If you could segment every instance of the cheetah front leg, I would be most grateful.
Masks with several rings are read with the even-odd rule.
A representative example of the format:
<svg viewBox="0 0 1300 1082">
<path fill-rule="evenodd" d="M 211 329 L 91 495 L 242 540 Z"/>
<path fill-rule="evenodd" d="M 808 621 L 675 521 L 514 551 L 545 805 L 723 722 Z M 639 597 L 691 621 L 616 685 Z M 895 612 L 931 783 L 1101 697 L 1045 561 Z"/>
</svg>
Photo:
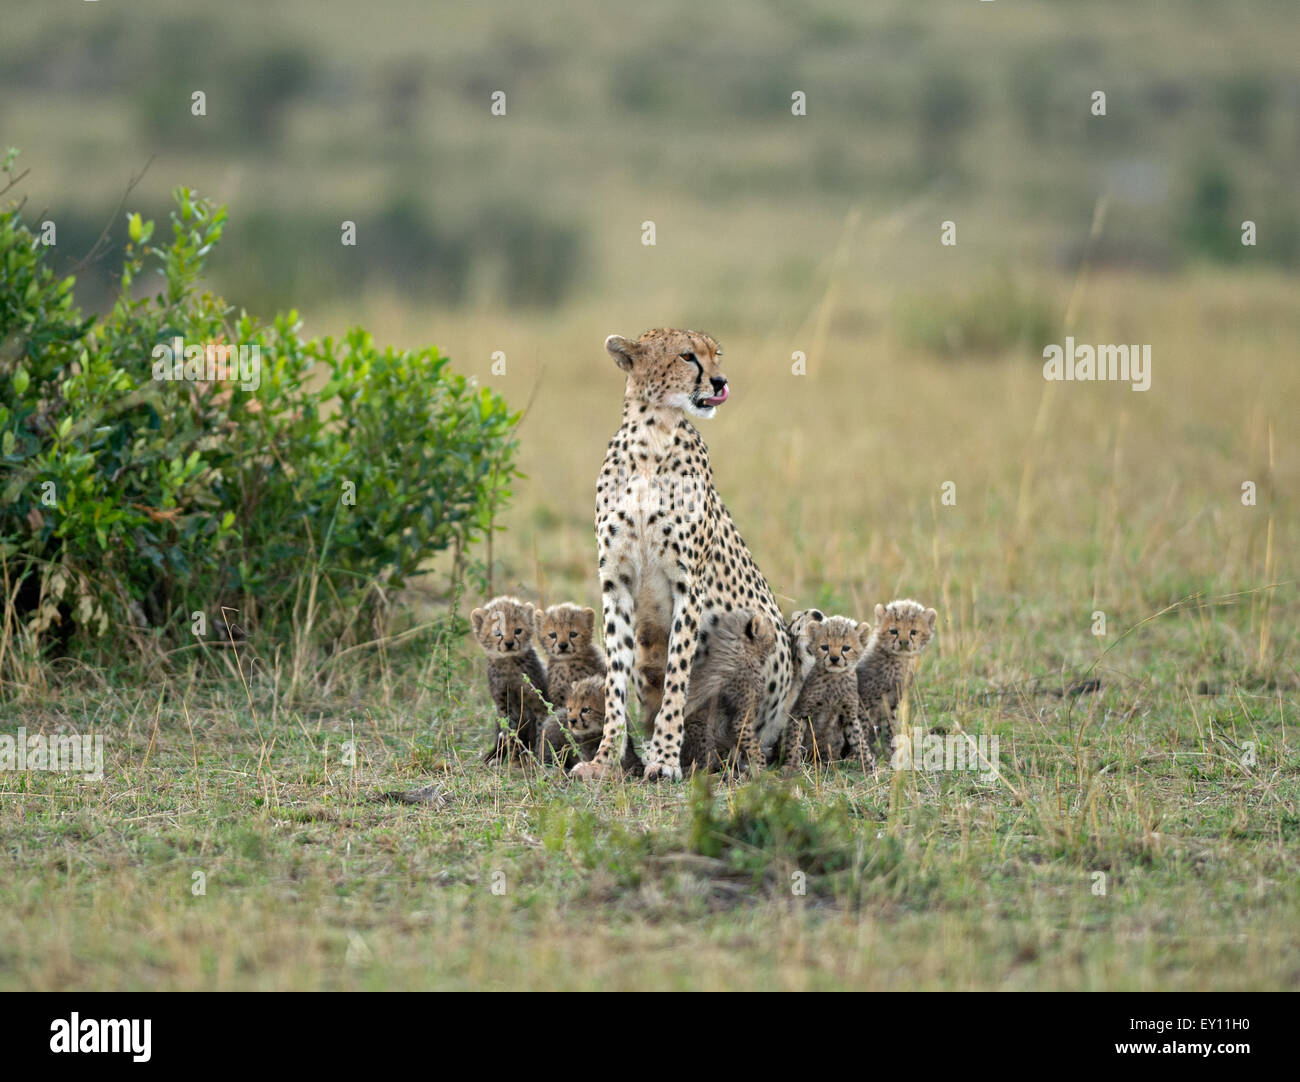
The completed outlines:
<svg viewBox="0 0 1300 1082">
<path fill-rule="evenodd" d="M 646 754 L 645 779 L 682 780 L 681 756 L 684 733 L 684 722 L 690 673 L 697 644 L 701 603 L 687 581 L 679 578 L 674 584 L 674 599 L 661 706 L 655 718 L 654 729 Z"/>
<path fill-rule="evenodd" d="M 599 747 L 590 761 L 577 763 L 570 771 L 572 778 L 593 779 L 602 777 L 621 762 L 627 737 L 627 704 L 629 681 L 634 659 L 633 620 L 633 594 L 628 579 L 612 576 L 603 581 L 602 601 L 607 659 L 605 686 L 605 723 Z"/>
</svg>

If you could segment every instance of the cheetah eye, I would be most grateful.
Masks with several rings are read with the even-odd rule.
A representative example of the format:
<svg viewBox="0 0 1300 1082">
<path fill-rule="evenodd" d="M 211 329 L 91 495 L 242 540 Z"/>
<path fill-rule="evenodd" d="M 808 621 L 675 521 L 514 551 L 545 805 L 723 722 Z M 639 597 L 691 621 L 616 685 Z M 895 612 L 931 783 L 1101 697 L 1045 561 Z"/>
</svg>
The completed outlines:
<svg viewBox="0 0 1300 1082">
<path fill-rule="evenodd" d="M 680 359 L 688 363 L 698 363 L 697 355 L 693 352 L 686 352 L 679 355 L 679 359 Z"/>
<path fill-rule="evenodd" d="M 890 631 L 891 635 L 897 637 L 899 633 L 897 628 L 891 628 Z"/>
<path fill-rule="evenodd" d="M 847 656 L 850 651 L 850 645 L 846 644 L 841 647 L 841 654 Z"/>
<path fill-rule="evenodd" d="M 916 629 L 911 629 L 909 632 L 909 637 L 913 637 L 918 633 Z"/>
<path fill-rule="evenodd" d="M 829 647 L 827 644 L 823 644 L 819 647 L 823 653 L 829 653 Z"/>
<path fill-rule="evenodd" d="M 504 633 L 501 629 L 498 628 L 493 630 L 493 635 L 498 638 L 502 638 Z"/>
<path fill-rule="evenodd" d="M 575 639 L 578 633 L 575 631 L 569 631 L 569 639 Z"/>
<path fill-rule="evenodd" d="M 515 635 L 518 636 L 523 634 L 523 628 L 518 626 L 515 630 Z"/>
<path fill-rule="evenodd" d="M 579 718 L 585 718 L 589 713 L 591 708 L 584 707 L 579 710 Z"/>
</svg>

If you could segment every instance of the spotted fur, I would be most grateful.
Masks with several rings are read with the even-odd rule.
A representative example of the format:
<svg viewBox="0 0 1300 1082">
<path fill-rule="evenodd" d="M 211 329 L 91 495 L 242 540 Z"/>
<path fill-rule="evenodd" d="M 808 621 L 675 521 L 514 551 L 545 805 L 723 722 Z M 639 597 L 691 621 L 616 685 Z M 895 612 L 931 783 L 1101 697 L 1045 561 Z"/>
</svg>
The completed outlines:
<svg viewBox="0 0 1300 1082">
<path fill-rule="evenodd" d="M 728 761 L 755 774 L 765 765 L 765 757 L 754 726 L 764 691 L 763 670 L 776 641 L 776 625 L 766 616 L 741 609 L 719 613 L 708 631 L 708 648 L 703 657 L 697 654 L 690 678 L 681 765 L 684 771 L 694 768 L 713 771 L 722 770 Z"/>
<path fill-rule="evenodd" d="M 846 617 L 835 616 L 819 621 L 806 621 L 800 629 L 801 641 L 795 649 L 814 660 L 792 711 L 785 735 L 786 770 L 792 770 L 807 756 L 825 762 L 851 755 L 862 760 L 864 768 L 875 768 L 874 757 L 862 728 L 855 667 L 870 635 L 871 627 Z"/>
<path fill-rule="evenodd" d="M 598 748 L 603 733 L 604 717 L 604 674 L 590 676 L 574 682 L 568 690 L 562 710 L 548 720 L 544 726 L 540 749 L 543 762 L 567 765 L 576 760 L 589 760 Z"/>
<path fill-rule="evenodd" d="M 717 343 L 707 335 L 685 330 L 655 330 L 634 341 L 611 335 L 605 347 L 627 376 L 621 426 L 611 440 L 597 483 L 595 522 L 608 667 L 605 732 L 593 762 L 574 767 L 574 776 L 599 777 L 617 761 L 627 739 L 627 699 L 639 630 L 647 625 L 667 638 L 663 693 L 646 750 L 645 776 L 679 779 L 690 670 L 702 631 L 720 613 L 743 607 L 768 617 L 776 629 L 776 642 L 763 668 L 763 694 L 757 717 L 757 736 L 765 749 L 779 741 L 790 700 L 793 674 L 790 644 L 778 605 L 714 487 L 707 447 L 687 416 L 711 418 L 729 393 Z"/>
<path fill-rule="evenodd" d="M 802 634 L 808 623 L 824 621 L 826 617 L 822 611 L 814 608 L 794 612 L 787 626 L 787 631 L 792 645 L 794 677 L 795 698 L 807 677 L 811 672 L 816 660 L 812 655 L 808 638 Z"/>
<path fill-rule="evenodd" d="M 484 755 L 487 762 L 520 758 L 534 747 L 548 713 L 540 693 L 546 686 L 546 671 L 531 641 L 534 625 L 534 607 L 513 597 L 499 596 L 471 613 L 471 623 L 474 635 L 487 656 L 489 689 L 499 717 L 508 720 L 508 732 L 498 726 L 493 747 Z"/>
<path fill-rule="evenodd" d="M 930 643 L 937 630 L 937 611 L 908 598 L 875 607 L 875 627 L 856 669 L 857 687 L 862 712 L 870 724 L 869 736 L 887 752 L 892 744 L 892 721 L 899 702 L 910 684 L 917 659 Z"/>
<path fill-rule="evenodd" d="M 607 668 L 604 653 L 593 640 L 595 615 L 593 610 L 569 603 L 552 605 L 544 611 L 534 611 L 535 638 L 545 655 L 547 678 L 547 698 L 552 705 L 559 707 L 565 703 L 570 689 L 576 682 L 591 676 L 604 676 Z"/>
</svg>

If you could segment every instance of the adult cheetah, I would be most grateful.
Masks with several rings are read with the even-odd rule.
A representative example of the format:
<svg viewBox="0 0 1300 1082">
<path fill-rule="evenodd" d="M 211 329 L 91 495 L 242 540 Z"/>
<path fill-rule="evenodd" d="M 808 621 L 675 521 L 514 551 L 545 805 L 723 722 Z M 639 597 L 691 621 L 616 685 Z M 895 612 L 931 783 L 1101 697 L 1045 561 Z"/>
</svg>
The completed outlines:
<svg viewBox="0 0 1300 1082">
<path fill-rule="evenodd" d="M 757 734 L 765 752 L 781 738 L 792 694 L 793 668 L 791 645 L 779 607 L 714 487 L 707 447 L 687 416 L 710 419 L 730 395 L 714 338 L 689 330 L 659 329 L 631 341 L 616 335 L 606 339 L 606 349 L 627 376 L 621 426 L 611 440 L 598 480 L 595 517 L 608 669 L 605 683 L 606 717 L 601 744 L 592 760 L 573 767 L 574 777 L 599 777 L 620 761 L 627 735 L 627 700 L 637 634 L 655 630 L 669 639 L 662 699 L 646 751 L 645 777 L 680 780 L 684 718 L 690 672 L 697 649 L 707 654 L 709 631 L 720 614 L 741 608 L 766 615 L 776 628 L 776 642 L 763 667 L 764 693 L 756 720 Z"/>
</svg>

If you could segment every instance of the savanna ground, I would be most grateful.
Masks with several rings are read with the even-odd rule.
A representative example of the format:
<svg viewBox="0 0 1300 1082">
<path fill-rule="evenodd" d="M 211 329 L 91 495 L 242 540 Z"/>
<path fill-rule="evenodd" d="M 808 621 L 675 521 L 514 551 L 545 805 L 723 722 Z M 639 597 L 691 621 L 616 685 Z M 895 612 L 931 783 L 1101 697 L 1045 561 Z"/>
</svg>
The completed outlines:
<svg viewBox="0 0 1300 1082">
<path fill-rule="evenodd" d="M 884 4 L 877 85 L 863 81 L 834 125 L 812 129 L 806 146 L 747 113 L 736 132 L 692 123 L 680 79 L 611 105 L 600 65 L 565 65 L 564 20 L 520 26 L 510 57 L 524 65 L 516 139 L 486 138 L 466 114 L 443 108 L 438 149 L 455 151 L 434 207 L 470 205 L 471 184 L 456 171 L 494 177 L 489 186 L 507 205 L 546 202 L 592 237 L 589 270 L 560 303 L 504 304 L 480 267 L 468 297 L 416 300 L 382 281 L 306 313 L 319 330 L 359 321 L 396 343 L 435 340 L 464 368 L 529 408 L 520 428 L 525 479 L 491 543 L 492 588 L 542 601 L 597 602 L 591 492 L 607 438 L 617 425 L 622 379 L 599 347 L 605 335 L 665 324 L 698 326 L 722 339 L 734 397 L 705 426 L 717 485 L 786 612 L 809 605 L 866 618 L 877 601 L 913 596 L 941 612 L 911 703 L 912 722 L 974 735 L 998 735 L 1000 776 L 848 767 L 806 772 L 790 783 L 572 786 L 554 773 L 492 770 L 479 763 L 492 721 L 482 663 L 461 625 L 477 597 L 449 594 L 439 573 L 407 593 L 411 626 L 368 649 L 331 654 L 307 636 L 189 652 L 143 677 L 129 660 L 30 668 L 4 693 L 3 728 L 105 735 L 105 781 L 0 772 L 0 987 L 51 988 L 1290 989 L 1300 984 L 1299 306 L 1287 267 L 1123 258 L 1124 242 L 1178 235 L 1177 183 L 1134 194 L 1151 160 L 1176 179 L 1199 157 L 1207 116 L 1196 107 L 1035 144 L 1011 108 L 980 111 L 960 160 L 901 166 L 931 139 L 912 138 L 904 75 L 919 58 L 960 65 L 964 42 L 1006 5 L 965 5 L 932 28 Z M 1136 91 L 1233 73 L 1215 63 L 1272 71 L 1289 52 L 1258 4 L 1258 26 L 1210 10 L 1175 33 L 1144 10 L 1100 21 L 1085 34 L 1043 5 L 998 25 L 988 65 L 965 72 L 985 102 L 1020 57 L 1057 58 L 1056 87 L 1093 85 L 1082 57 Z M 315 199 L 348 216 L 384 189 L 339 147 L 361 136 L 365 97 L 289 105 L 277 158 L 195 146 L 152 165 L 150 180 L 163 188 L 207 176 L 215 195 L 291 203 L 305 175 Z M 4 118 L 34 158 L 44 125 L 66 132 L 43 168 L 66 203 L 105 198 L 92 173 L 53 166 L 131 139 L 131 114 L 102 94 L 71 115 L 55 95 Z M 1045 383 L 1040 347 L 1072 332 L 1080 342 L 1151 342 L 1153 385 Z M 827 72 L 827 88 L 872 78 L 847 46 L 858 16 L 837 9 L 808 27 L 789 78 Z M 785 56 L 789 43 L 771 14 L 745 16 L 743 65 L 698 68 L 741 102 L 763 57 Z M 1296 162 L 1295 131 L 1239 151 L 1237 197 L 1268 206 L 1271 178 Z M 428 164 L 418 141 L 379 131 L 363 146 L 379 161 L 397 154 L 396 185 Z M 494 25 L 460 12 L 430 49 L 473 52 L 492 40 Z M 347 33 L 336 11 L 303 32 L 326 55 Z M 357 63 L 410 32 L 381 22 L 357 47 Z M 655 160 L 660 139 L 700 166 L 700 178 Z M 376 798 L 433 783 L 436 804 L 401 805 Z M 940 219 L 956 219 L 960 244 L 937 244 Z M 656 248 L 638 242 L 643 219 L 660 226 Z M 437 70 L 480 90 L 470 67 Z M 837 135 L 860 114 L 869 139 Z M 1089 265 L 1081 253 L 1102 194 Z M 791 375 L 791 353 L 807 353 L 807 376 Z M 15 48 L 39 35 L 14 22 Z"/>
<path fill-rule="evenodd" d="M 1294 464 L 1276 453 L 1286 434 L 1275 403 L 1297 399 L 1296 370 L 1275 361 L 1299 328 L 1286 290 L 1264 281 L 1201 280 L 1172 291 L 1110 278 L 1090 284 L 1087 302 L 1116 327 L 1163 320 L 1152 391 L 1046 384 L 1020 360 L 959 367 L 899 356 L 875 335 L 832 350 L 822 380 L 872 385 L 871 407 L 790 376 L 759 377 L 744 338 L 727 342 L 737 394 L 708 428 L 720 486 L 782 600 L 867 615 L 874 600 L 913 594 L 940 607 L 940 634 L 920 673 L 913 722 L 1000 736 L 1000 782 L 969 774 L 827 769 L 797 779 L 793 809 L 762 786 L 718 787 L 714 814 L 688 786 L 570 785 L 552 774 L 487 770 L 478 760 L 492 719 L 481 662 L 462 635 L 321 661 L 320 680 L 283 708 L 293 644 L 254 643 L 246 693 L 230 654 L 193 664 L 158 686 L 122 685 L 111 671 L 68 673 L 46 700 L 10 714 L 30 729 L 107 733 L 106 780 L 101 786 L 41 773 L 0 777 L 9 872 L 0 888 L 4 984 L 10 987 L 257 988 L 1246 988 L 1295 986 L 1300 976 L 1296 593 L 1287 557 L 1295 550 Z M 603 432 L 615 424 L 620 379 L 597 347 L 547 375 L 523 428 L 530 477 L 497 544 L 497 587 L 595 602 L 587 508 Z M 436 783 L 442 806 L 375 803 L 379 793 Z M 723 822 L 734 803 L 776 831 Z M 1242 506 L 1240 482 L 1256 479 L 1260 505 Z M 710 831 L 738 840 L 720 854 L 700 837 Z M 809 869 L 806 895 L 792 895 L 792 871 Z M 944 480 L 957 482 L 956 506 L 939 503 Z M 1241 342 L 1243 321 L 1275 329 Z M 1097 692 L 1060 695 L 1091 675 Z M 1107 635 L 1093 636 L 1093 612 L 1106 612 Z M 582 425 L 547 424 L 562 409 Z"/>
</svg>

